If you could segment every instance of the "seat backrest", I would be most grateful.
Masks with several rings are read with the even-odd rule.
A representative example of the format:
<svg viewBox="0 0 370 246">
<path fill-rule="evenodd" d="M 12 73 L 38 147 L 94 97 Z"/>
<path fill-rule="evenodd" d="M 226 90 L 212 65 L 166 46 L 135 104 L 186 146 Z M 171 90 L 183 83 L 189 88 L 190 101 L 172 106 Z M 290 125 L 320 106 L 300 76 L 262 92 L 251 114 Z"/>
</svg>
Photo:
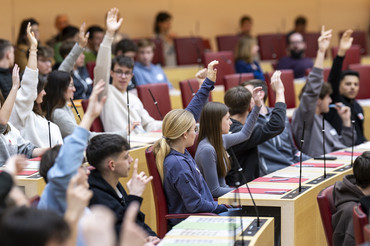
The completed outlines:
<svg viewBox="0 0 370 246">
<path fill-rule="evenodd" d="M 90 131 L 95 132 L 104 132 L 104 128 L 101 120 L 99 115 L 93 122 L 91 126 Z M 83 107 L 84 112 L 86 112 L 88 106 L 89 100 L 87 99 L 85 99 L 81 101 L 82 109 Z"/>
<path fill-rule="evenodd" d="M 363 229 L 364 229 L 364 238 L 365 242 L 370 242 L 370 224 L 366 224 L 368 225 L 365 225 Z"/>
<path fill-rule="evenodd" d="M 296 107 L 296 103 L 295 101 L 296 99 L 294 85 L 294 74 L 293 70 L 289 69 L 285 70 L 280 70 L 281 72 L 281 79 L 284 85 L 284 91 L 287 108 L 294 108 Z M 270 108 L 275 106 L 275 92 L 272 90 L 271 85 L 271 77 L 273 73 L 274 72 L 270 72 L 264 77 L 266 77 L 266 81 L 268 88 L 268 98 Z"/>
<path fill-rule="evenodd" d="M 217 66 L 217 74 L 216 85 L 222 85 L 224 76 L 230 74 L 234 74 L 235 72 L 234 56 L 232 51 L 220 51 L 218 52 L 208 52 L 204 53 L 204 60 L 203 58 L 204 63 L 204 67 L 208 67 L 207 66 L 210 62 L 214 60 L 218 60 L 219 64 Z"/>
<path fill-rule="evenodd" d="M 197 79 L 193 78 L 193 79 L 184 80 L 179 82 L 180 92 L 181 90 L 181 96 L 183 108 L 186 108 L 192 99 L 195 94 L 199 89 L 199 83 Z M 212 101 L 212 95 L 210 92 L 209 97 L 209 101 Z"/>
<path fill-rule="evenodd" d="M 199 37 L 187 37 L 183 38 L 176 38 L 174 39 L 174 43 L 176 54 L 177 65 L 203 64 L 202 60 L 204 52 L 204 46 L 203 39 Z"/>
<path fill-rule="evenodd" d="M 155 45 L 154 54 L 152 62 L 154 64 L 160 64 L 161 66 L 165 66 L 165 61 L 163 49 L 163 43 L 162 39 L 158 38 L 151 39 Z"/>
<path fill-rule="evenodd" d="M 326 237 L 327 243 L 330 246 L 334 245 L 333 244 L 332 239 L 333 234 L 332 221 L 332 214 L 336 212 L 336 210 L 333 199 L 333 193 L 334 185 L 330 185 L 332 186 L 327 187 L 321 191 L 317 197 L 318 204 L 321 217 Z"/>
<path fill-rule="evenodd" d="M 303 35 L 306 45 L 305 55 L 306 57 L 315 58 L 317 54 L 318 47 L 318 43 L 317 41 L 320 35 L 320 32 L 314 32 L 310 33 L 307 33 L 303 34 Z"/>
<path fill-rule="evenodd" d="M 286 39 L 284 34 L 263 34 L 257 36 L 260 49 L 259 50 L 261 60 L 272 60 L 279 59 L 284 56 L 286 55 Z"/>
<path fill-rule="evenodd" d="M 323 71 L 324 69 L 323 73 L 324 71 L 324 81 L 327 82 L 328 82 L 328 80 L 331 68 L 324 68 Z M 305 71 L 305 76 L 308 76 L 309 74 L 312 70 L 312 68 L 307 68 Z"/>
<path fill-rule="evenodd" d="M 90 62 L 88 62 L 86 63 L 86 67 L 90 76 L 90 77 L 93 81 L 94 77 L 94 69 L 96 65 L 96 62 L 94 61 Z"/>
<path fill-rule="evenodd" d="M 368 54 L 367 45 L 366 36 L 366 32 L 362 31 L 354 31 L 351 36 L 353 37 L 353 44 L 355 45 L 359 45 L 360 47 L 360 52 L 362 56 L 366 55 Z M 339 34 L 339 39 L 341 38 L 344 32 L 345 31 L 341 31 Z"/>
<path fill-rule="evenodd" d="M 367 216 L 363 211 L 361 208 L 361 205 L 357 205 L 353 207 L 353 219 L 354 233 L 356 244 L 357 245 L 364 243 L 365 239 L 364 240 L 364 235 L 363 230 L 365 225 L 368 224 L 368 220 Z"/>
<path fill-rule="evenodd" d="M 352 45 L 346 52 L 342 67 L 343 70 L 347 70 L 348 69 L 350 64 L 359 64 L 361 63 L 360 46 L 358 45 Z M 336 57 L 339 47 L 332 47 L 331 50 L 331 54 L 333 58 Z"/>
<path fill-rule="evenodd" d="M 225 92 L 231 88 L 238 86 L 242 83 L 246 81 L 254 79 L 254 77 L 253 73 L 238 73 L 234 74 L 224 75 L 224 84 Z"/>
<path fill-rule="evenodd" d="M 153 146 L 146 149 L 145 154 L 147 162 L 148 169 L 151 176 L 153 176 L 152 185 L 153 194 L 156 211 L 157 233 L 160 238 L 163 238 L 167 231 L 167 221 L 165 217 L 168 214 L 167 203 L 161 179 L 157 169 L 155 158 L 153 151 Z"/>
<path fill-rule="evenodd" d="M 235 35 L 222 35 L 220 36 L 216 36 L 218 51 L 230 51 L 234 52 L 238 42 L 239 38 L 239 36 Z"/>
<path fill-rule="evenodd" d="M 370 65 L 354 64 L 349 66 L 349 69 L 353 70 L 358 72 L 360 77 L 360 82 L 359 86 L 360 88 L 357 96 L 356 99 L 369 99 L 370 97 Z"/>
<path fill-rule="evenodd" d="M 169 93 L 169 89 L 167 83 L 156 83 L 154 84 L 149 84 L 137 86 L 138 96 L 142 103 L 144 107 L 153 118 L 157 120 L 163 120 L 163 118 L 171 109 L 171 103 Z"/>
</svg>

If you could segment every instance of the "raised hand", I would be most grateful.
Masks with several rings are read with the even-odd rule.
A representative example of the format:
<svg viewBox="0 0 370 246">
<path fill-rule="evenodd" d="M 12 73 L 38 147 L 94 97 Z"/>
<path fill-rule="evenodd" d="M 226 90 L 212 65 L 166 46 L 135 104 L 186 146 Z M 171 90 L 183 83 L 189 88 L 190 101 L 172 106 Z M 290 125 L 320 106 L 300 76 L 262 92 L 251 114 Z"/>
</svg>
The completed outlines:
<svg viewBox="0 0 370 246">
<path fill-rule="evenodd" d="M 108 208 L 104 206 L 100 205 L 95 205 L 91 208 L 91 212 L 82 217 L 82 229 L 84 236 L 85 241 L 86 239 L 86 245 L 91 246 L 102 246 L 100 245 L 112 246 L 116 245 L 115 239 L 114 226 L 115 217 L 112 211 Z"/>
<path fill-rule="evenodd" d="M 119 11 L 117 8 L 113 8 L 108 12 L 107 17 L 106 23 L 107 29 L 107 33 L 114 35 L 115 31 L 119 29 L 122 23 L 123 19 L 124 18 L 121 18 L 117 21 Z"/>
<path fill-rule="evenodd" d="M 106 100 L 106 96 L 102 97 L 99 101 L 99 95 L 104 89 L 105 81 L 101 80 L 93 87 L 92 93 L 89 99 L 89 104 L 87 109 L 86 114 L 91 114 L 91 115 L 94 119 L 99 116 L 103 108 L 104 104 Z"/>
<path fill-rule="evenodd" d="M 132 201 L 126 211 L 120 235 L 120 246 L 140 246 L 144 245 L 147 241 L 147 235 L 145 231 L 140 227 L 136 224 L 136 220 L 139 209 L 139 203 L 135 201 L 133 203 Z"/>
<path fill-rule="evenodd" d="M 284 92 L 284 87 L 283 83 L 281 79 L 281 71 L 278 70 L 274 72 L 271 78 L 271 87 L 276 93 L 283 92 Z"/>
<path fill-rule="evenodd" d="M 353 41 L 353 37 L 351 37 L 351 36 L 353 32 L 351 29 L 347 29 L 343 34 L 340 40 L 339 45 L 338 55 L 340 56 L 344 56 L 346 52 L 351 46 Z"/>
<path fill-rule="evenodd" d="M 93 194 L 91 190 L 89 190 L 89 186 L 83 181 L 86 180 L 86 175 L 85 170 L 79 169 L 76 175 L 73 176 L 70 181 L 67 189 L 66 194 L 67 208 L 66 213 L 70 222 L 78 222 L 82 215 L 85 209 L 88 205 L 91 198 Z"/>
<path fill-rule="evenodd" d="M 215 60 L 213 61 L 208 64 L 207 73 L 207 78 L 210 80 L 214 82 L 216 82 L 217 69 L 213 67 L 219 63 L 217 60 Z"/>
<path fill-rule="evenodd" d="M 321 52 L 325 52 L 328 48 L 330 44 L 330 42 L 332 35 L 332 29 L 326 31 L 325 28 L 325 26 L 322 26 L 321 35 L 318 39 L 318 44 L 320 53 Z"/>
<path fill-rule="evenodd" d="M 27 159 L 25 156 L 21 155 L 14 155 L 7 160 L 4 166 L 5 167 L 5 171 L 12 175 L 14 178 L 16 174 L 22 172 L 24 168 L 28 165 Z"/>
<path fill-rule="evenodd" d="M 20 85 L 20 80 L 19 71 L 20 69 L 17 64 L 15 64 L 12 72 L 12 86 L 13 88 L 18 90 Z"/>
<path fill-rule="evenodd" d="M 254 88 L 252 92 L 252 96 L 254 100 L 256 106 L 261 107 L 263 104 L 263 96 L 261 92 L 262 91 L 262 87 L 258 87 Z"/>
<path fill-rule="evenodd" d="M 30 49 L 37 49 L 38 42 L 35 36 L 35 35 L 31 30 L 31 23 L 29 22 L 27 26 L 27 37 L 30 44 Z"/>
<path fill-rule="evenodd" d="M 142 172 L 139 174 L 137 173 L 138 163 L 138 159 L 135 159 L 134 165 L 133 167 L 133 171 L 131 179 L 127 182 L 127 187 L 129 191 L 129 194 L 141 197 L 146 187 L 147 183 L 149 183 L 153 178 L 152 176 L 148 177 L 144 172 Z"/>
<path fill-rule="evenodd" d="M 195 76 L 199 83 L 202 83 L 205 79 L 207 76 L 207 68 L 204 68 L 200 70 L 195 74 Z"/>
<path fill-rule="evenodd" d="M 335 107 L 338 113 L 338 114 L 341 118 L 344 126 L 349 127 L 351 126 L 351 112 L 350 107 L 343 105 L 345 104 L 340 103 L 336 103 L 336 107 Z"/>
<path fill-rule="evenodd" d="M 86 24 L 85 22 L 80 26 L 78 38 L 78 43 L 81 48 L 85 48 L 87 45 L 89 36 L 89 32 L 85 34 L 85 30 Z"/>
</svg>

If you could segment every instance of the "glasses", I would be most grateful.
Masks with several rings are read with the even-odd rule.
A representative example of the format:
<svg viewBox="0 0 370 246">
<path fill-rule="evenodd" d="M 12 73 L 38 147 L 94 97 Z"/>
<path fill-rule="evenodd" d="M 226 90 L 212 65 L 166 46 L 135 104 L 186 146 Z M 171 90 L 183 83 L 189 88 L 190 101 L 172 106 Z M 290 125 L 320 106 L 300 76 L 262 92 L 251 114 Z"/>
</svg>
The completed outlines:
<svg viewBox="0 0 370 246">
<path fill-rule="evenodd" d="M 132 75 L 132 72 L 131 71 L 127 71 L 125 72 L 121 70 L 117 70 L 113 72 L 118 76 L 121 77 L 124 75 L 126 76 L 124 77 L 128 77 Z"/>
</svg>

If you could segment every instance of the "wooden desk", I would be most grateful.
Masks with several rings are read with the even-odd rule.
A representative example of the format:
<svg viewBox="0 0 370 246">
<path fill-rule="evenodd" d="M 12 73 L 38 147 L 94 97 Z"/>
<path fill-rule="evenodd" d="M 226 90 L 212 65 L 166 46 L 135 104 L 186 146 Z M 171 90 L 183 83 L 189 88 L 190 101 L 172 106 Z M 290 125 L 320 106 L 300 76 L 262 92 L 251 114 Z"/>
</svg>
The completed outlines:
<svg viewBox="0 0 370 246">
<path fill-rule="evenodd" d="M 240 217 L 207 216 L 190 216 L 190 217 L 178 224 L 172 230 L 166 234 L 165 238 L 161 241 L 160 245 L 165 245 L 169 246 L 174 245 L 178 246 L 195 245 L 215 245 L 217 246 L 230 245 L 234 242 L 231 222 L 236 225 L 236 227 L 240 228 Z M 274 231 L 273 222 L 273 218 L 261 217 L 260 220 L 265 222 L 263 224 L 253 236 L 244 236 L 243 238 L 245 243 L 248 243 L 249 246 L 255 245 L 262 246 L 268 246 L 273 245 L 273 237 Z M 244 230 L 250 226 L 256 218 L 254 217 L 243 217 L 243 226 Z M 238 234 L 237 240 L 241 240 L 240 231 Z"/>
<path fill-rule="evenodd" d="M 248 183 L 252 190 L 258 188 L 268 190 L 260 194 L 252 194 L 258 207 L 266 207 L 280 211 L 281 221 L 281 245 L 327 245 L 316 198 L 319 192 L 326 187 L 333 184 L 337 181 L 341 181 L 344 176 L 352 172 L 351 168 L 344 171 L 336 172 L 337 168 L 328 168 L 326 173 L 334 175 L 318 184 L 308 184 L 313 180 L 323 175 L 323 168 L 307 167 L 303 167 L 302 173 L 303 177 L 309 179 L 301 184 L 310 188 L 292 199 L 282 198 L 290 193 L 280 194 L 271 194 L 271 190 L 276 189 L 288 189 L 293 190 L 298 188 L 298 183 L 291 182 L 289 183 L 278 182 L 279 178 L 290 177 L 295 177 L 299 176 L 299 167 L 290 166 L 265 176 L 276 180 L 260 182 L 254 181 Z M 234 201 L 235 193 L 230 192 L 218 199 L 219 204 L 225 203 L 229 204 Z M 327 161 L 327 163 L 340 163 L 344 166 L 350 164 L 350 157 L 346 156 L 336 156 L 339 158 L 334 161 Z M 251 206 L 252 204 L 248 193 L 240 193 L 241 201 L 242 205 Z M 323 162 L 321 161 L 309 160 L 305 162 L 310 164 Z M 355 151 L 361 152 L 365 150 L 357 148 Z"/>
</svg>

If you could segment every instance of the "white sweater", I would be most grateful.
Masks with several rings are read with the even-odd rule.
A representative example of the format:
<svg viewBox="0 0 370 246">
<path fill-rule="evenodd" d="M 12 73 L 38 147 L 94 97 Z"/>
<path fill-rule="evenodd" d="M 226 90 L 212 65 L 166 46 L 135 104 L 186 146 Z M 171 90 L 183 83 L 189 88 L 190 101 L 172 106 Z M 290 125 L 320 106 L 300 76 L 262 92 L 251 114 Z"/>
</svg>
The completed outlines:
<svg viewBox="0 0 370 246">
<path fill-rule="evenodd" d="M 39 147 L 49 147 L 49 139 L 48 122 L 46 118 L 34 113 L 32 109 L 37 96 L 38 70 L 33 70 L 27 67 L 26 68 L 22 80 L 20 89 L 18 90 L 14 107 L 9 120 L 20 132 L 21 136 L 35 145 Z M 59 127 L 50 121 L 51 146 L 58 144 L 62 144 L 63 141 Z"/>
<path fill-rule="evenodd" d="M 107 96 L 107 100 L 102 111 L 101 115 L 101 119 L 104 126 L 105 131 L 122 131 L 127 130 L 128 117 L 127 104 L 127 92 L 122 93 L 112 85 L 108 85 Z M 154 120 L 144 108 L 142 103 L 138 97 L 130 93 L 129 92 L 130 112 L 130 122 L 138 121 L 141 122 L 141 126 L 147 131 L 160 130 L 162 126 L 162 121 Z M 141 132 L 138 127 L 131 133 L 136 134 Z"/>
</svg>

